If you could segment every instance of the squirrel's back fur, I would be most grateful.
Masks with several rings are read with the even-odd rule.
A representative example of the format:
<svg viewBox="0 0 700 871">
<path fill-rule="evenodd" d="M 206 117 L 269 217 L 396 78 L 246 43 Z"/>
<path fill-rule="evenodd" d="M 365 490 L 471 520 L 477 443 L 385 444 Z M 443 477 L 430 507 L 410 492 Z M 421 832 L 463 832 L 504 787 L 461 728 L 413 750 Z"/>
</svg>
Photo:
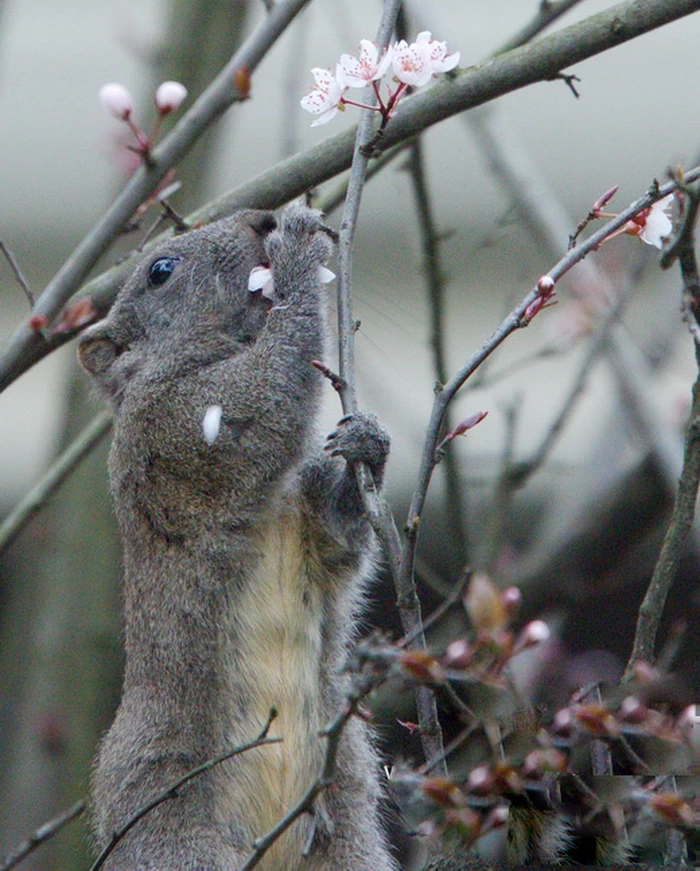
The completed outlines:
<svg viewBox="0 0 700 871">
<path fill-rule="evenodd" d="M 360 415 L 343 421 L 331 438 L 332 456 L 315 450 L 314 436 L 322 379 L 310 362 L 323 356 L 326 324 L 319 270 L 331 248 L 317 212 L 295 206 L 286 212 L 279 230 L 271 213 L 249 211 L 171 240 L 137 266 L 106 319 L 85 331 L 79 346 L 81 361 L 115 411 L 109 478 L 124 544 L 124 600 L 126 663 L 122 699 L 114 723 L 101 744 L 94 774 L 92 808 L 97 846 L 102 849 L 139 808 L 194 767 L 256 737 L 274 707 L 279 713 L 269 732 L 283 741 L 243 753 L 196 777 L 140 820 L 117 845 L 105 864 L 106 869 L 236 871 L 250 855 L 255 841 L 278 823 L 321 773 L 326 741 L 319 733 L 340 710 L 349 681 L 343 670 L 373 559 L 373 543 L 349 463 L 366 461 L 380 485 L 389 441 L 372 416 Z M 316 802 L 314 816 L 302 815 L 275 844 L 257 867 L 271 871 L 390 871 L 395 868 L 379 824 L 377 760 L 365 723 L 351 719 L 340 742 L 336 782 Z M 252 267 L 271 265 L 275 290 L 251 293 L 246 285 Z M 202 420 L 209 409 L 220 409 L 219 432 L 205 439 Z"/>
</svg>

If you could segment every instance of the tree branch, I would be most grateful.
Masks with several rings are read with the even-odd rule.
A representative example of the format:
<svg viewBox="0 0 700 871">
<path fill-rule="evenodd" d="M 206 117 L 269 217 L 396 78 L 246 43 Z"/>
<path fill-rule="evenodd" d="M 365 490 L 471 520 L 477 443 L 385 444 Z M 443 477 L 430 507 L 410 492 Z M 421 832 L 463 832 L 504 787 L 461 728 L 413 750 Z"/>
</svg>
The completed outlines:
<svg viewBox="0 0 700 871">
<path fill-rule="evenodd" d="M 700 0 L 629 0 L 532 43 L 500 55 L 484 63 L 445 77 L 429 88 L 402 101 L 375 149 L 381 153 L 445 119 L 533 83 L 546 81 L 563 69 L 699 10 Z M 282 162 L 194 213 L 189 219 L 190 223 L 207 222 L 222 217 L 241 207 L 275 208 L 347 169 L 351 165 L 356 133 L 348 130 Z M 0 357 L 0 391 L 52 349 L 68 339 L 69 335 L 46 339 L 36 334 L 25 324 L 19 328 Z M 83 293 L 92 297 L 98 311 L 105 311 L 133 264 L 127 261 L 85 287 Z M 49 286 L 60 287 L 60 292 L 52 293 L 52 306 L 57 310 L 86 276 L 85 260 L 71 258 Z M 191 135 L 190 118 L 199 105 L 199 101 L 153 153 L 161 170 L 166 143 L 173 151 L 181 136 Z M 289 11 L 287 4 L 279 4 L 276 12 Z M 112 237 L 100 243 L 100 254 Z"/>
<path fill-rule="evenodd" d="M 13 542 L 28 522 L 43 508 L 47 501 L 73 470 L 98 443 L 110 429 L 112 422 L 111 414 L 104 412 L 95 417 L 94 419 L 62 454 L 34 487 L 6 518 L 0 527 L 0 554 Z"/>
<path fill-rule="evenodd" d="M 504 53 L 529 42 L 556 20 L 581 2 L 583 0 L 557 0 L 557 2 L 548 2 L 548 0 L 542 0 L 535 16 L 519 31 L 503 44 L 494 52 L 494 56 Z"/>
<path fill-rule="evenodd" d="M 278 714 L 273 708 L 266 723 L 257 738 L 247 743 L 234 748 L 219 756 L 209 760 L 191 770 L 174 782 L 135 812 L 124 825 L 115 831 L 109 844 L 105 847 L 91 867 L 89 871 L 98 871 L 118 844 L 137 823 L 162 803 L 177 796 L 177 791 L 186 783 L 225 761 L 250 750 L 261 746 L 282 742 L 282 738 L 267 738 L 270 725 Z"/>
<path fill-rule="evenodd" d="M 310 0 L 281 0 L 258 28 L 244 43 L 229 62 L 165 138 L 152 149 L 148 163 L 144 162 L 127 183 L 112 205 L 72 253 L 36 301 L 32 314 L 50 322 L 103 254 L 114 242 L 122 228 L 145 198 L 155 190 L 169 169 L 184 157 L 204 132 L 234 103 L 248 98 L 250 76 L 288 24 Z M 13 359 L 35 343 L 38 336 L 26 324 L 16 332 L 0 364 L 0 370 L 4 370 L 8 358 Z"/>
<path fill-rule="evenodd" d="M 5 859 L 0 867 L 0 871 L 10 871 L 38 847 L 53 837 L 66 825 L 82 815 L 87 805 L 84 800 L 80 800 L 52 820 L 42 825 L 10 854 Z"/>
<path fill-rule="evenodd" d="M 692 404 L 685 438 L 683 464 L 670 521 L 650 583 L 640 608 L 633 647 L 623 680 L 631 680 L 635 664 L 641 661 L 654 662 L 656 638 L 668 594 L 675 579 L 693 524 L 700 477 L 700 348 L 695 344 L 696 359 L 698 363 L 698 374 L 692 390 Z M 697 217 L 697 207 L 688 210 L 688 217 L 678 234 L 681 244 L 672 246 L 679 262 L 683 283 L 684 299 L 689 300 L 688 306 L 697 326 L 697 314 L 700 309 L 700 281 L 691 228 Z M 700 192 L 692 191 L 692 198 L 700 197 Z"/>
<path fill-rule="evenodd" d="M 439 442 L 447 407 L 459 390 L 486 359 L 515 331 L 524 325 L 524 316 L 529 306 L 538 298 L 539 292 L 536 285 L 510 313 L 493 333 L 453 376 L 436 396 L 426 432 L 417 481 L 409 509 L 406 525 L 407 533 L 407 545 L 401 569 L 401 588 L 409 603 L 415 592 L 413 577 L 417 540 L 421 516 L 428 488 L 436 462 L 436 448 Z M 623 226 L 640 211 L 677 188 L 675 181 L 662 186 L 655 185 L 643 196 L 576 247 L 569 250 L 547 273 L 555 284 L 558 280 L 591 252 L 597 249 L 607 237 Z M 686 181 L 690 182 L 700 177 L 700 166 L 686 174 Z"/>
</svg>

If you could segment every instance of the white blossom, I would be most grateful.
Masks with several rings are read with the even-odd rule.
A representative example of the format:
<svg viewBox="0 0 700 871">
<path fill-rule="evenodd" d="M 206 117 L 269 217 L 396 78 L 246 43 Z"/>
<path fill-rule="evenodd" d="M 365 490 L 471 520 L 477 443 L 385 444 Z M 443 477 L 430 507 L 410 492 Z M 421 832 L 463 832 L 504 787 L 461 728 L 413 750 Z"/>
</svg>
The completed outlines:
<svg viewBox="0 0 700 871">
<path fill-rule="evenodd" d="M 446 43 L 433 39 L 429 31 L 423 31 L 417 36 L 415 45 L 420 47 L 425 53 L 427 60 L 433 74 L 437 74 L 447 72 L 456 67 L 459 62 L 460 56 L 459 52 L 447 54 L 447 50 Z"/>
<path fill-rule="evenodd" d="M 427 51 L 417 43 L 408 44 L 404 39 L 394 44 L 391 56 L 392 68 L 397 79 L 404 84 L 415 87 L 420 87 L 426 84 L 432 76 L 433 72 Z"/>
<path fill-rule="evenodd" d="M 391 49 L 387 50 L 378 62 L 379 50 L 375 44 L 369 40 L 363 38 L 360 42 L 360 52 L 358 57 L 342 53 L 336 74 L 336 79 L 347 87 L 356 88 L 363 88 L 369 83 L 382 78 L 387 70 L 391 60 Z"/>
<path fill-rule="evenodd" d="M 344 88 L 342 82 L 344 74 L 339 64 L 337 67 L 335 76 L 329 69 L 315 68 L 310 70 L 316 82 L 316 87 L 300 101 L 303 109 L 319 116 L 316 120 L 312 122 L 312 127 L 324 124 L 331 120 L 342 106 L 342 96 Z"/>
<path fill-rule="evenodd" d="M 638 235 L 646 243 L 657 247 L 662 248 L 664 238 L 670 235 L 673 227 L 672 223 L 666 212 L 667 209 L 671 207 L 674 194 L 669 194 L 651 206 Z"/>
</svg>

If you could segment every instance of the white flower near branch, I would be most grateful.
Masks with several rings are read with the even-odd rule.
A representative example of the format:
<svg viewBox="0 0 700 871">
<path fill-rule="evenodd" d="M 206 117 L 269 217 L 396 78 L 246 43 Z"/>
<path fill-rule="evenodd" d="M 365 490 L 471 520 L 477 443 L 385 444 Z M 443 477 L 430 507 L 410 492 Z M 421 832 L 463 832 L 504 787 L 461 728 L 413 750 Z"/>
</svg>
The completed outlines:
<svg viewBox="0 0 700 871">
<path fill-rule="evenodd" d="M 301 106 L 307 111 L 320 116 L 312 123 L 312 127 L 324 124 L 331 120 L 339 110 L 343 110 L 342 97 L 344 89 L 339 81 L 338 76 L 339 64 L 335 76 L 329 69 L 315 68 L 311 70 L 317 86 L 301 100 Z M 344 75 L 340 70 L 340 78 Z"/>
<path fill-rule="evenodd" d="M 392 58 L 392 66 L 395 77 L 405 85 L 415 87 L 422 87 L 431 79 L 433 72 L 429 56 L 423 45 L 416 43 L 408 44 L 404 39 L 393 45 Z"/>
<path fill-rule="evenodd" d="M 347 54 L 342 54 L 340 60 L 336 76 L 346 87 L 355 88 L 362 88 L 369 84 L 382 78 L 386 72 L 391 62 L 392 52 L 390 47 L 379 60 L 379 49 L 374 43 L 363 38 L 360 42 L 360 52 L 358 57 Z"/>
<path fill-rule="evenodd" d="M 669 236 L 673 228 L 672 223 L 667 213 L 667 209 L 671 207 L 675 194 L 670 194 L 652 205 L 646 214 L 634 218 L 634 223 L 638 224 L 642 221 L 638 235 L 645 243 L 662 249 L 663 239 Z"/>
<path fill-rule="evenodd" d="M 347 104 L 381 113 L 383 128 L 392 116 L 398 103 L 409 87 L 421 87 L 427 84 L 433 76 L 450 71 L 456 67 L 460 58 L 460 52 L 448 53 L 446 43 L 434 39 L 429 31 L 422 31 L 417 37 L 415 42 L 411 43 L 401 40 L 388 47 L 382 54 L 378 45 L 367 39 L 360 40 L 359 55 L 342 54 L 334 74 L 328 69 L 315 68 L 311 70 L 317 85 L 300 101 L 303 109 L 319 116 L 310 126 L 318 126 L 331 120 L 339 110 L 344 111 Z M 343 95 L 348 88 L 362 88 L 369 85 L 373 86 L 378 105 L 368 105 L 347 98 Z M 396 86 L 393 90 L 390 85 L 388 98 L 383 101 L 378 84 L 391 67 Z"/>
<path fill-rule="evenodd" d="M 429 31 L 424 31 L 418 34 L 416 41 L 414 45 L 424 52 L 433 75 L 444 73 L 450 71 L 456 67 L 460 59 L 460 52 L 455 52 L 449 55 L 447 52 L 446 42 L 441 42 L 434 39 Z"/>
</svg>

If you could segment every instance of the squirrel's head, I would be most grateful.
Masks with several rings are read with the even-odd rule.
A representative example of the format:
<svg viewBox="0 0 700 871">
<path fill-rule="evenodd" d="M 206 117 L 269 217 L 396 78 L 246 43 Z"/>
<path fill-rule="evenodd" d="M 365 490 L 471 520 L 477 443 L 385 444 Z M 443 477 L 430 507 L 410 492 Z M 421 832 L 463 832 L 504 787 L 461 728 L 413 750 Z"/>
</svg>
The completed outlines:
<svg viewBox="0 0 700 871">
<path fill-rule="evenodd" d="M 105 396 L 118 408 L 127 385 L 169 380 L 184 371 L 231 356 L 256 339 L 263 326 L 270 303 L 263 297 L 247 290 L 250 270 L 258 264 L 268 265 L 263 242 L 277 224 L 271 212 L 247 210 L 215 223 L 169 239 L 142 258 L 120 291 L 108 315 L 83 333 L 77 346 L 80 361 Z"/>
</svg>

